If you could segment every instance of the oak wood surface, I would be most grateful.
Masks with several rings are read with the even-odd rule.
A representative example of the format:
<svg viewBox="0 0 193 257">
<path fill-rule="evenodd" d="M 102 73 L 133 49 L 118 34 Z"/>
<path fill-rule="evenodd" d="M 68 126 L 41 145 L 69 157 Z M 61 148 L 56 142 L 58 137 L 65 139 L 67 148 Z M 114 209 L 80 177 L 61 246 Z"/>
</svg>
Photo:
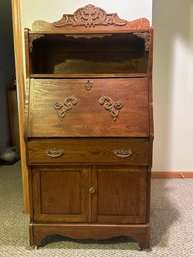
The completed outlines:
<svg viewBox="0 0 193 257">
<path fill-rule="evenodd" d="M 116 167 L 117 166 L 112 166 L 108 166 L 98 167 L 94 167 L 93 174 L 94 187 L 96 188 L 96 192 L 93 196 L 92 202 L 93 210 L 92 208 L 93 220 L 97 223 L 101 223 L 122 224 L 120 223 L 130 224 L 145 223 L 147 218 L 146 216 L 147 196 L 147 169 L 143 167 L 125 167 L 120 165 Z"/>
<path fill-rule="evenodd" d="M 83 137 L 94 136 L 112 136 L 117 137 L 125 136 L 140 137 L 149 136 L 149 121 L 148 98 L 148 78 L 132 78 L 128 79 L 120 78 L 115 79 L 91 79 L 87 80 L 83 79 L 37 79 L 31 80 L 30 87 L 30 97 L 28 131 L 28 137 L 47 137 L 68 136 L 72 137 L 79 136 Z M 105 109 L 104 106 L 99 103 L 99 101 L 102 96 L 110 97 L 114 102 L 119 101 L 121 102 L 123 106 L 119 111 L 116 121 L 114 121 L 111 112 Z M 67 111 L 65 117 L 61 119 L 58 115 L 58 113 L 54 106 L 56 102 L 63 104 L 66 98 L 73 96 L 77 99 L 77 104 L 72 106 L 71 110 Z M 85 83 L 89 81 L 93 83 L 92 89 L 88 90 L 85 87 Z"/>
<path fill-rule="evenodd" d="M 38 164 L 55 163 L 59 164 L 66 163 L 120 163 L 148 165 L 149 161 L 149 155 L 148 154 L 150 145 L 148 139 L 144 138 L 137 139 L 135 138 L 80 138 L 66 138 L 45 139 L 33 139 L 28 142 L 29 157 L 29 161 L 30 165 Z M 129 150 L 133 151 L 131 155 L 127 157 L 119 157 L 114 151 L 120 149 Z M 48 150 L 52 149 L 59 150 L 63 150 L 64 152 L 62 155 L 56 158 L 48 155 Z"/>
<path fill-rule="evenodd" d="M 43 167 L 35 167 L 31 169 L 33 182 L 32 189 L 32 194 L 34 195 L 33 204 L 34 215 L 33 216 L 32 221 L 37 222 L 80 222 L 88 222 L 90 210 L 89 209 L 90 204 L 89 183 L 89 172 L 86 167 L 65 167 L 58 167 L 50 168 L 45 166 Z"/>
</svg>

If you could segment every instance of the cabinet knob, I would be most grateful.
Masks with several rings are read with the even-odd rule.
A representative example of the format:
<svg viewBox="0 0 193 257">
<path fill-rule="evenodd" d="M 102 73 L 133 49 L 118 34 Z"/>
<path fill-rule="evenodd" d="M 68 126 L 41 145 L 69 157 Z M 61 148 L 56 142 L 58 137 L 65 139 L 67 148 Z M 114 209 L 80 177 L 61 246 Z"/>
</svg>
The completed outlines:
<svg viewBox="0 0 193 257">
<path fill-rule="evenodd" d="M 91 194 L 95 193 L 95 188 L 93 187 L 92 186 L 89 190 L 89 191 Z"/>
<path fill-rule="evenodd" d="M 125 149 L 121 148 L 122 149 L 116 149 L 112 152 L 118 157 L 121 158 L 127 158 L 131 156 L 133 152 L 131 152 L 133 151 L 129 149 Z"/>
<path fill-rule="evenodd" d="M 47 155 L 53 158 L 57 158 L 63 155 L 64 154 L 64 150 L 62 149 L 58 149 L 58 150 L 54 148 L 46 150 Z"/>
</svg>

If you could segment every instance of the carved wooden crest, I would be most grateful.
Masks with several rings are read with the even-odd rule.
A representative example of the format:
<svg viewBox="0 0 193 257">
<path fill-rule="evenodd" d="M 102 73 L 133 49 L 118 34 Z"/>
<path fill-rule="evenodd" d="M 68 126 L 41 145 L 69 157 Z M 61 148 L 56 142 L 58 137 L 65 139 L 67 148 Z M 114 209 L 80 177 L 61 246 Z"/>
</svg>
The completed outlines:
<svg viewBox="0 0 193 257">
<path fill-rule="evenodd" d="M 105 29 L 106 26 L 108 30 L 120 30 L 120 28 L 123 30 L 127 30 L 150 29 L 150 22 L 145 18 L 141 18 L 133 21 L 129 21 L 122 19 L 115 13 L 108 14 L 102 9 L 90 4 L 78 9 L 72 14 L 64 14 L 61 19 L 53 23 L 38 20 L 33 23 L 32 28 L 32 32 L 45 31 L 59 32 L 65 31 L 69 31 L 86 30 L 92 31 L 96 30 L 96 27 L 100 29 Z"/>
<path fill-rule="evenodd" d="M 73 15 L 69 15 L 67 14 L 63 15 L 62 19 L 54 23 L 54 26 L 58 27 L 69 26 L 75 26 L 94 27 L 100 25 L 108 26 L 109 25 L 119 26 L 123 26 L 127 24 L 127 21 L 125 20 L 120 19 L 116 13 L 111 14 L 107 14 L 103 9 L 96 7 L 93 5 L 89 4 L 82 8 L 80 8 L 76 11 L 75 11 Z"/>
<path fill-rule="evenodd" d="M 105 31 L 111 33 L 111 31 L 124 31 L 131 32 L 135 37 L 139 37 L 145 40 L 145 48 L 148 52 L 151 39 L 150 32 L 149 34 L 150 25 L 149 21 L 145 18 L 141 18 L 133 21 L 129 21 L 122 19 L 115 13 L 108 14 L 102 9 L 90 4 L 78 9 L 72 14 L 64 14 L 62 18 L 55 22 L 51 23 L 44 21 L 37 20 L 33 23 L 32 28 L 33 32 L 29 34 L 30 36 L 30 52 L 32 52 L 33 45 L 33 41 L 34 41 L 44 36 L 39 33 L 45 32 L 44 33 L 50 32 L 53 33 L 60 33 L 60 34 L 69 32 L 74 34 L 73 36 L 79 33 L 83 32 L 84 36 L 87 31 L 90 38 L 93 34 L 89 32 L 98 32 Z M 40 35 L 35 35 L 35 33 L 39 34 Z M 145 30 L 142 33 L 141 30 Z M 137 31 L 140 30 L 140 32 Z"/>
</svg>

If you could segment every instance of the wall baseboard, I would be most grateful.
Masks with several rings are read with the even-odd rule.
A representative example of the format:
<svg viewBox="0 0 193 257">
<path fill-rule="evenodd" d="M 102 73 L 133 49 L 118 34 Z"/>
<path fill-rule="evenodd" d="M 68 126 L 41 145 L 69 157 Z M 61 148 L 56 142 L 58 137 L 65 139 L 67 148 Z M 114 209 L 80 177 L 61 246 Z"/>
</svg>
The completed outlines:
<svg viewBox="0 0 193 257">
<path fill-rule="evenodd" d="M 193 172 L 187 172 L 189 171 L 183 172 L 171 172 L 173 171 L 167 172 L 169 171 L 160 172 L 152 171 L 151 176 L 152 179 L 165 179 L 180 178 L 193 178 Z"/>
</svg>

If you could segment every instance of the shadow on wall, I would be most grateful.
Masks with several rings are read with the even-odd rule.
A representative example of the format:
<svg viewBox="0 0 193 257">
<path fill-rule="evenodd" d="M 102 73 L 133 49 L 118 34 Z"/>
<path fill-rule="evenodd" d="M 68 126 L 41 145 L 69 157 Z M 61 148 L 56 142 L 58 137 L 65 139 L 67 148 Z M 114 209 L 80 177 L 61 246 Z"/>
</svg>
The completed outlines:
<svg viewBox="0 0 193 257">
<path fill-rule="evenodd" d="M 176 43 L 180 40 L 188 47 L 191 37 L 190 32 L 191 22 L 191 11 L 193 14 L 193 0 L 188 0 L 184 1 L 178 0 L 153 0 L 153 17 L 152 22 L 154 29 L 154 57 L 153 76 L 154 110 L 154 121 L 155 131 L 154 150 L 153 171 L 175 171 L 174 166 L 177 167 L 181 161 L 178 155 L 187 160 L 187 150 L 183 147 L 184 143 L 180 146 L 179 136 L 185 134 L 176 124 L 182 123 L 183 113 L 179 113 L 180 104 L 184 104 L 185 100 L 180 98 L 179 90 L 184 90 L 184 78 L 187 73 L 186 62 L 184 62 L 184 57 L 181 50 L 176 53 Z M 154 180 L 152 184 L 152 201 L 151 212 L 152 234 L 152 247 L 158 244 L 162 241 L 163 245 L 159 246 L 166 246 L 168 241 L 168 233 L 169 229 L 180 217 L 178 209 L 174 205 L 170 196 L 171 192 L 167 180 Z M 159 185 L 160 191 L 155 191 Z M 178 162 L 174 161 L 178 158 Z"/>
<path fill-rule="evenodd" d="M 178 0 L 153 0 L 153 26 L 155 31 L 154 36 L 154 65 L 153 69 L 154 103 L 154 122 L 155 130 L 153 171 L 173 171 L 180 167 L 180 163 L 182 168 L 188 170 L 188 161 L 190 164 L 190 158 L 188 159 L 189 152 L 186 147 L 185 150 L 181 144 L 186 144 L 190 145 L 189 140 L 185 143 L 182 138 L 189 130 L 182 123 L 186 121 L 189 122 L 190 117 L 188 118 L 191 114 L 190 109 L 193 105 L 192 103 L 186 103 L 188 96 L 188 92 L 183 90 L 185 90 L 188 64 L 184 55 L 184 51 L 188 55 L 190 41 L 193 45 L 193 35 L 190 34 L 193 14 L 193 0 L 188 0 L 184 1 Z M 189 62 L 189 70 L 193 64 L 193 60 L 190 66 Z M 182 46 L 176 50 L 178 44 Z M 191 128 L 193 128 L 193 121 L 191 124 Z M 192 84 L 193 82 L 193 75 L 192 77 Z M 184 162 L 182 162 L 184 157 Z"/>
<path fill-rule="evenodd" d="M 12 24 L 11 9 L 11 0 L 1 0 L 0 3 L 0 8 L 1 12 L 0 17 L 0 51 L 1 55 L 0 62 L 0 119 L 1 123 L 0 128 L 0 149 L 8 146 L 10 141 L 9 131 L 8 116 L 7 90 L 7 86 L 8 86 L 11 80 L 11 79 L 15 77 L 14 55 L 13 46 Z"/>
</svg>

